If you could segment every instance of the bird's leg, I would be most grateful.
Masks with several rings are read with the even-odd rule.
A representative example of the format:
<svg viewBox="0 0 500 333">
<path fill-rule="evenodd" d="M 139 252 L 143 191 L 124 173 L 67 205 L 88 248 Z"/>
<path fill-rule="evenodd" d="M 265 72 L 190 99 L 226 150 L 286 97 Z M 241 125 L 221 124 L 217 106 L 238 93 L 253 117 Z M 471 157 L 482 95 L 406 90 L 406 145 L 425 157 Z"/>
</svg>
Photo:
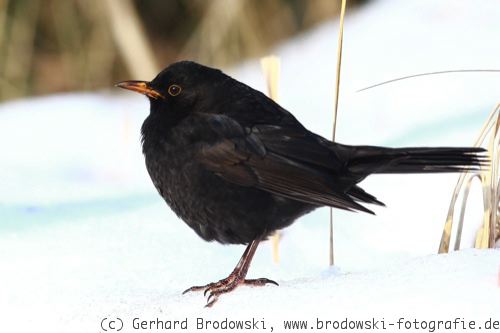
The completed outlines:
<svg viewBox="0 0 500 333">
<path fill-rule="evenodd" d="M 202 286 L 194 286 L 184 291 L 183 294 L 192 291 L 197 291 L 204 290 L 204 295 L 208 295 L 206 307 L 211 307 L 217 300 L 219 295 L 230 292 L 240 285 L 261 286 L 265 285 L 269 283 L 277 285 L 279 284 L 266 278 L 254 279 L 245 279 L 253 257 L 260 242 L 260 238 L 251 242 L 248 246 L 234 269 L 229 276 L 219 281 Z"/>
</svg>

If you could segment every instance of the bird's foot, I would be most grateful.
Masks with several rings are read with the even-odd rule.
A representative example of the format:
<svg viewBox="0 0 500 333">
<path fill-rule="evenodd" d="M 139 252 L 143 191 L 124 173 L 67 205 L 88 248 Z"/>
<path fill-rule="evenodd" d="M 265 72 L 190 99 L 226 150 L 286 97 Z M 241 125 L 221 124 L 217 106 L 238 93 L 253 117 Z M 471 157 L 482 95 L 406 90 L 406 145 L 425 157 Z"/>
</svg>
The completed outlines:
<svg viewBox="0 0 500 333">
<path fill-rule="evenodd" d="M 208 294 L 206 307 L 210 307 L 217 302 L 219 296 L 232 291 L 241 285 L 259 286 L 263 286 L 267 284 L 272 284 L 279 285 L 275 282 L 266 278 L 254 279 L 245 279 L 247 272 L 256 249 L 260 241 L 260 237 L 250 243 L 247 247 L 236 267 L 228 277 L 217 282 L 208 284 L 203 286 L 196 286 L 189 288 L 182 293 L 184 294 L 193 291 L 199 291 L 204 290 L 204 296 Z"/>
<path fill-rule="evenodd" d="M 206 307 L 210 307 L 217 302 L 219 296 L 223 294 L 228 293 L 232 291 L 241 285 L 258 286 L 263 286 L 267 284 L 273 284 L 278 286 L 278 283 L 272 280 L 266 278 L 252 279 L 246 279 L 237 274 L 231 274 L 226 278 L 219 281 L 202 286 L 194 286 L 185 290 L 183 294 L 194 291 L 200 291 L 204 290 L 204 297 L 208 294 Z"/>
</svg>

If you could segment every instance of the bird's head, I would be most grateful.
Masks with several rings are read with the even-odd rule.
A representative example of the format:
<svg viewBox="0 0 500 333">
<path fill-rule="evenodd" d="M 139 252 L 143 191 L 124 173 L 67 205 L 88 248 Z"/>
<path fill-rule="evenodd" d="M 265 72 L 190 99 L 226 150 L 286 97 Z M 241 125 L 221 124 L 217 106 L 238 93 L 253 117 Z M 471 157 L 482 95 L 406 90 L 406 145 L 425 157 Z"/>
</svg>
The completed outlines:
<svg viewBox="0 0 500 333">
<path fill-rule="evenodd" d="M 228 77 L 220 71 L 189 61 L 180 61 L 172 64 L 163 70 L 151 81 L 124 81 L 117 84 L 118 87 L 138 92 L 145 95 L 149 98 L 151 105 L 151 114 L 165 114 L 165 116 L 182 113 L 186 114 L 196 109 L 203 108 L 204 105 L 213 101 L 217 94 L 217 87 L 225 82 Z"/>
</svg>

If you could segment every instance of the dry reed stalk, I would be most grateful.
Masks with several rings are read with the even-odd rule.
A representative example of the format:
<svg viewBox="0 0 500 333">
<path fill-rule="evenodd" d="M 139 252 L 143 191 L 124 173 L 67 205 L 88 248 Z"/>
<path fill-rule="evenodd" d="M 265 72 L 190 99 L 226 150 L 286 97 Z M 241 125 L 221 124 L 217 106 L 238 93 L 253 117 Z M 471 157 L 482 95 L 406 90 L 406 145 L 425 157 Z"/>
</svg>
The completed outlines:
<svg viewBox="0 0 500 333">
<path fill-rule="evenodd" d="M 80 7 L 87 18 L 92 18 L 89 35 L 85 42 L 84 65 L 84 77 L 83 75 L 84 88 L 90 88 L 94 86 L 105 85 L 110 85 L 112 76 L 114 63 L 116 56 L 116 49 L 114 45 L 112 36 L 109 28 L 108 19 L 105 9 L 105 4 L 100 0 L 88 0 L 81 3 Z"/>
<path fill-rule="evenodd" d="M 240 18 L 245 16 L 240 14 L 248 0 L 215 0 L 211 2 L 196 29 L 187 42 L 183 47 L 181 52 L 179 53 L 181 57 L 186 57 L 191 54 L 197 54 L 199 62 L 206 63 L 214 63 L 215 60 L 225 62 L 226 58 L 225 51 L 223 47 L 224 39 L 228 34 L 233 32 L 234 23 Z M 239 48 L 238 43 L 232 43 L 232 47 Z"/>
<path fill-rule="evenodd" d="M 338 109 L 339 99 L 340 81 L 341 65 L 342 56 L 343 36 L 344 20 L 347 0 L 342 0 L 342 3 L 340 15 L 340 23 L 338 39 L 337 65 L 336 72 L 336 84 L 335 95 L 334 112 L 332 134 L 332 141 L 335 141 L 337 120 Z M 329 265 L 332 266 L 334 265 L 334 252 L 333 229 L 333 210 L 334 209 L 330 208 L 329 231 Z"/>
<path fill-rule="evenodd" d="M 453 225 L 454 212 L 459 195 L 463 187 L 464 183 L 466 184 L 463 196 L 458 228 L 454 249 L 458 250 L 460 245 L 464 220 L 464 213 L 467 203 L 470 185 L 474 178 L 478 177 L 482 184 L 484 209 L 483 222 L 482 226 L 476 235 L 475 248 L 493 248 L 500 235 L 499 229 L 500 225 L 499 217 L 500 191 L 500 147 L 500 104 L 498 104 L 491 113 L 481 130 L 479 136 L 474 145 L 481 146 L 484 144 L 488 134 L 490 133 L 488 148 L 488 152 L 491 164 L 489 169 L 480 173 L 476 172 L 467 172 L 462 174 L 459 178 L 455 187 L 450 204 L 439 247 L 438 253 L 445 253 L 449 252 L 450 241 Z"/>
<path fill-rule="evenodd" d="M 6 16 L 9 3 L 9 1 L 7 0 L 0 0 L 0 50 L 2 50 L 3 49 L 6 29 Z"/>
<path fill-rule="evenodd" d="M 466 205 L 472 183 L 472 181 L 477 177 L 480 181 L 480 176 L 477 174 L 473 175 L 467 179 L 463 196 L 463 204 L 461 208 L 458 227 L 457 232 L 456 239 L 454 247 L 455 250 L 459 250 L 460 246 L 462 233 L 463 229 L 463 223 L 466 209 Z"/>
<path fill-rule="evenodd" d="M 3 74 L 5 81 L 11 84 L 4 84 L 0 93 L 0 97 L 22 96 L 29 89 L 29 81 L 30 71 L 26 68 L 30 68 L 32 63 L 35 34 L 38 21 L 40 5 L 40 0 L 29 2 L 15 2 L 13 15 L 8 19 L 10 27 L 10 32 L 8 36 L 4 36 L 6 41 Z"/>
<path fill-rule="evenodd" d="M 8 81 L 4 77 L 5 62 L 6 52 L 5 42 L 7 35 L 6 30 L 7 32 L 7 12 L 9 1 L 7 0 L 0 0 L 0 91 L 2 91 L 6 88 L 4 86 L 8 85 Z M 0 93 L 0 101 L 4 97 L 2 93 Z"/>
<path fill-rule="evenodd" d="M 261 58 L 261 66 L 266 80 L 268 92 L 268 96 L 272 99 L 277 102 L 278 100 L 278 88 L 280 72 L 280 59 L 273 55 Z M 276 231 L 271 238 L 273 255 L 273 261 L 278 264 L 280 260 L 279 251 L 280 232 Z"/>
<path fill-rule="evenodd" d="M 106 12 L 109 18 L 113 35 L 119 51 L 123 58 L 128 70 L 133 77 L 140 78 L 153 78 L 158 73 L 159 69 L 157 65 L 151 45 L 149 43 L 139 18 L 130 0 L 106 0 L 107 10 Z"/>
<path fill-rule="evenodd" d="M 70 89 L 74 89 L 81 86 L 83 81 L 82 74 L 84 72 L 82 57 L 84 48 L 83 43 L 84 39 L 84 35 L 79 23 L 78 24 L 81 14 L 75 3 L 64 1 L 54 1 L 50 3 L 51 12 L 55 28 L 56 35 L 59 48 L 63 72 L 66 77 L 66 84 L 68 84 Z"/>
</svg>

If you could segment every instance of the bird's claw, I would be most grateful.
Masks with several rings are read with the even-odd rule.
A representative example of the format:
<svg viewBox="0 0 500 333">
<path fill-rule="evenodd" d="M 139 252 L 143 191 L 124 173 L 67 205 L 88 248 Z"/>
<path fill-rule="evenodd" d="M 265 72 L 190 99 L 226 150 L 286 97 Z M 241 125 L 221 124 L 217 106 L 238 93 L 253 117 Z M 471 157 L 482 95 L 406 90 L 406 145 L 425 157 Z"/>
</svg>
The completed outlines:
<svg viewBox="0 0 500 333">
<path fill-rule="evenodd" d="M 263 286 L 267 284 L 273 284 L 279 286 L 277 282 L 266 278 L 252 279 L 243 279 L 236 276 L 230 276 L 227 278 L 221 280 L 217 282 L 208 284 L 204 286 L 194 286 L 185 290 L 182 294 L 185 294 L 192 291 L 199 291 L 204 290 L 204 297 L 208 294 L 206 307 L 210 307 L 217 302 L 218 298 L 221 294 L 229 293 L 235 289 L 240 285 L 246 285 L 254 287 L 257 286 Z"/>
<path fill-rule="evenodd" d="M 206 286 L 195 286 L 191 287 L 187 289 L 182 292 L 183 295 L 189 292 L 198 291 L 202 290 L 206 288 Z"/>
<path fill-rule="evenodd" d="M 207 300 L 207 305 L 206 303 L 205 307 L 211 307 L 218 299 L 218 295 L 217 295 L 212 292 L 211 292 L 208 297 Z"/>
<path fill-rule="evenodd" d="M 265 278 L 260 278 L 258 279 L 254 279 L 244 280 L 244 284 L 246 285 L 253 286 L 263 286 L 267 284 L 273 284 L 277 286 L 279 286 L 279 284 L 273 280 L 272 280 Z"/>
</svg>

